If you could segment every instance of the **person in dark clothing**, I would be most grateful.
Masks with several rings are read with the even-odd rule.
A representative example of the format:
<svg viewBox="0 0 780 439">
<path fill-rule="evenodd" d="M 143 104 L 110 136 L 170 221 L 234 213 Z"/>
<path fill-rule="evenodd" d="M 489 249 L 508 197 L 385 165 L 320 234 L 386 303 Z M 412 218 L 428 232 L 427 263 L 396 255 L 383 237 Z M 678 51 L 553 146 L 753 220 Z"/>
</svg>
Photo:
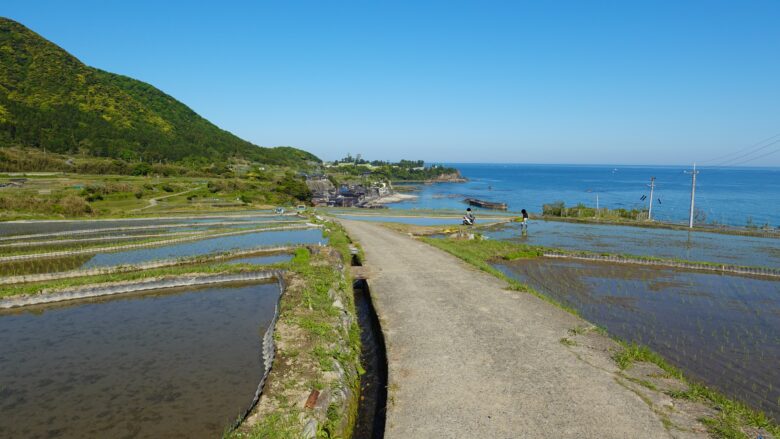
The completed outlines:
<svg viewBox="0 0 780 439">
<path fill-rule="evenodd" d="M 527 231 L 528 224 L 527 224 L 529 216 L 527 211 L 525 210 L 527 209 L 523 209 L 521 210 L 522 218 L 521 229 L 526 229 Z"/>
<path fill-rule="evenodd" d="M 463 225 L 466 225 L 470 226 L 474 225 L 474 224 L 476 220 L 475 216 L 472 212 L 471 207 L 467 208 L 466 213 L 463 218 Z"/>
</svg>

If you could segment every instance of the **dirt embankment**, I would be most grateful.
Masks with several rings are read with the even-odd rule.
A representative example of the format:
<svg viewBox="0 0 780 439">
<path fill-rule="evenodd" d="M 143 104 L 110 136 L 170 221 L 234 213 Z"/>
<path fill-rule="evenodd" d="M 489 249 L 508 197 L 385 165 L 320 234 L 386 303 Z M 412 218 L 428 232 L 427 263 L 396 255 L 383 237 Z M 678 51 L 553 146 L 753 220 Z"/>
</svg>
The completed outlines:
<svg viewBox="0 0 780 439">
<path fill-rule="evenodd" d="M 465 182 L 468 180 L 461 175 L 459 171 L 450 173 L 442 174 L 434 178 L 427 180 L 426 183 L 450 183 Z"/>
</svg>

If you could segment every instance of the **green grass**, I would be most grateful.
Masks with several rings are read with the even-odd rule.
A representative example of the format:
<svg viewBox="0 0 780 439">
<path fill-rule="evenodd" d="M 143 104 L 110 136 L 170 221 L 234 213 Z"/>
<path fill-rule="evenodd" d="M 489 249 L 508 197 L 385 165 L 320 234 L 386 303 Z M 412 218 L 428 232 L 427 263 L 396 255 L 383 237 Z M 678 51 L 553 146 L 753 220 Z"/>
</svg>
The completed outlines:
<svg viewBox="0 0 780 439">
<path fill-rule="evenodd" d="M 629 344 L 619 340 L 623 348 L 613 358 L 621 369 L 626 369 L 636 362 L 648 362 L 656 365 L 666 372 L 668 376 L 676 378 L 687 384 L 688 390 L 666 392 L 673 398 L 704 402 L 719 409 L 716 417 L 700 419 L 715 437 L 727 439 L 749 439 L 743 431 L 745 426 L 765 429 L 775 437 L 780 437 L 780 427 L 770 419 L 763 412 L 755 410 L 740 402 L 727 397 L 720 393 L 701 384 L 686 378 L 681 371 L 667 362 L 663 357 L 644 346 L 633 343 Z"/>
<path fill-rule="evenodd" d="M 222 437 L 243 437 L 269 439 L 300 439 L 301 426 L 298 417 L 301 410 L 291 407 L 284 412 L 278 411 L 263 417 L 253 428 L 247 435 L 240 434 L 236 432 L 228 432 Z"/>
<path fill-rule="evenodd" d="M 622 350 L 613 356 L 613 358 L 619 367 L 624 370 L 635 362 L 648 362 L 656 364 L 672 376 L 676 378 L 682 378 L 682 373 L 670 365 L 659 355 L 642 345 L 621 343 L 623 348 Z"/>
</svg>

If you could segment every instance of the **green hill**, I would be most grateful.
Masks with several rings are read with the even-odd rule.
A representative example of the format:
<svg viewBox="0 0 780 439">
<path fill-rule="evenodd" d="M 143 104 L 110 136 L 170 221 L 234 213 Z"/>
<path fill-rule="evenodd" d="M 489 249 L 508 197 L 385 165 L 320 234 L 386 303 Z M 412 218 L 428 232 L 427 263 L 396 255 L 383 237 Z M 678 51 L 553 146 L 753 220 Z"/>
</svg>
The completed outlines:
<svg viewBox="0 0 780 439">
<path fill-rule="evenodd" d="M 274 148 L 259 147 L 217 127 L 174 98 L 143 82 L 87 66 L 61 48 L 13 20 L 0 17 L 0 147 L 32 147 L 63 154 L 76 154 L 121 159 L 128 162 L 141 161 L 150 162 L 211 163 L 236 158 L 276 165 L 300 166 L 310 161 L 320 161 L 317 157 L 307 152 L 290 147 Z"/>
</svg>

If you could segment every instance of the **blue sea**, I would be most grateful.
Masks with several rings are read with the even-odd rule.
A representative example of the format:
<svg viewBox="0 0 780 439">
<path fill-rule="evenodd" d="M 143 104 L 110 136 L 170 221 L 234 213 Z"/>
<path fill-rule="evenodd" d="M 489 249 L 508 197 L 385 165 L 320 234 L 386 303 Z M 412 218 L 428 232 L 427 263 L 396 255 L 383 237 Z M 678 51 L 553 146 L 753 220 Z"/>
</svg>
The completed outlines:
<svg viewBox="0 0 780 439">
<path fill-rule="evenodd" d="M 510 211 L 519 211 L 524 208 L 533 213 L 541 213 L 543 204 L 562 200 L 568 207 L 582 203 L 595 207 L 597 195 L 600 207 L 634 209 L 647 208 L 650 194 L 649 184 L 651 177 L 655 177 L 653 212 L 654 219 L 668 222 L 687 223 L 690 205 L 691 175 L 684 172 L 691 168 L 674 166 L 557 165 L 501 164 L 446 164 L 458 169 L 469 181 L 465 183 L 444 183 L 420 186 L 419 199 L 389 205 L 395 209 L 435 208 L 461 209 L 465 207 L 464 198 L 469 197 L 508 203 Z M 716 223 L 737 226 L 768 224 L 772 227 L 780 227 L 780 168 L 705 168 L 698 168 L 695 203 L 698 223 Z"/>
</svg>

